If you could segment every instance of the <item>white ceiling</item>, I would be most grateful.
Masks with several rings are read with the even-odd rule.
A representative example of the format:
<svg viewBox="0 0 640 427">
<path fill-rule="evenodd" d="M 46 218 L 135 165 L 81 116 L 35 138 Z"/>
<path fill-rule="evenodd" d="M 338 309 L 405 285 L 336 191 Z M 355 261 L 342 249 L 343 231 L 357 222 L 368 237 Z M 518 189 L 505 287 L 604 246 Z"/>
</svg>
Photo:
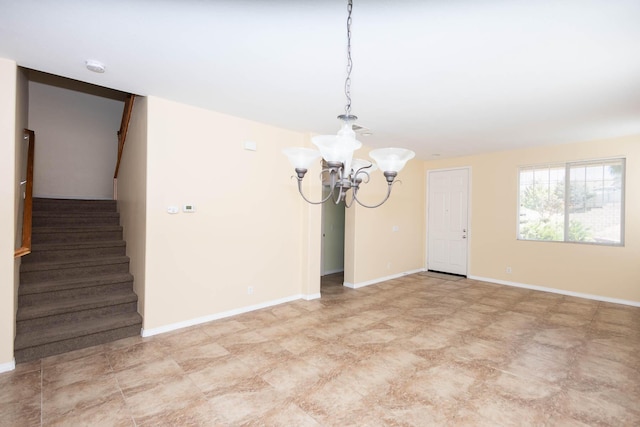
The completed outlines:
<svg viewBox="0 0 640 427">
<path fill-rule="evenodd" d="M 396 0 L 353 0 L 353 113 L 360 117 L 359 124 L 371 129 L 373 136 L 358 138 L 369 146 L 401 146 L 414 149 L 420 159 L 455 156 L 536 145 L 564 143 L 640 133 L 640 1 L 636 0 Z M 345 101 L 343 91 L 346 63 L 346 0 L 217 0 L 56 0 L 0 0 L 0 57 L 13 59 L 21 66 L 140 95 L 153 95 L 300 131 L 334 134 L 340 125 L 335 117 L 343 112 Z M 90 73 L 84 66 L 85 59 L 96 59 L 107 65 L 105 74 Z"/>
</svg>

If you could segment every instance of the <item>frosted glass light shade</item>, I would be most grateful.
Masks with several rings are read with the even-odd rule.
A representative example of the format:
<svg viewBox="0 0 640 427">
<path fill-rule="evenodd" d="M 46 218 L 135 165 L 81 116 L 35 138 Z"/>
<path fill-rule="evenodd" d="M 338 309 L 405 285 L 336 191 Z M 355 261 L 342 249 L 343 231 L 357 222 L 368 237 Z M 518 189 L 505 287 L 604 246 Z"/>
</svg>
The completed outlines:
<svg viewBox="0 0 640 427">
<path fill-rule="evenodd" d="M 327 161 L 343 162 L 347 159 L 351 159 L 353 156 L 353 152 L 363 145 L 358 141 L 353 139 L 352 140 L 341 138 L 335 135 L 323 135 L 321 136 L 312 137 L 312 142 L 318 147 L 323 158 Z"/>
<path fill-rule="evenodd" d="M 328 162 L 340 162 L 346 165 L 350 164 L 354 151 L 358 149 L 362 146 L 362 142 L 355 140 L 355 134 L 350 123 L 345 123 L 339 131 L 337 135 L 323 135 L 312 137 L 312 141 L 319 149 L 324 160 Z"/>
<path fill-rule="evenodd" d="M 415 157 L 415 153 L 410 150 L 399 148 L 385 148 L 381 149 L 372 150 L 369 154 L 370 157 L 375 160 L 381 171 L 386 172 L 399 172 L 405 165 L 407 161 Z"/>
<path fill-rule="evenodd" d="M 320 158 L 321 154 L 318 150 L 307 148 L 291 147 L 293 148 L 289 148 L 283 149 L 283 153 L 287 156 L 290 162 L 295 168 L 304 169 L 308 169 L 311 164 L 316 160 Z"/>
</svg>

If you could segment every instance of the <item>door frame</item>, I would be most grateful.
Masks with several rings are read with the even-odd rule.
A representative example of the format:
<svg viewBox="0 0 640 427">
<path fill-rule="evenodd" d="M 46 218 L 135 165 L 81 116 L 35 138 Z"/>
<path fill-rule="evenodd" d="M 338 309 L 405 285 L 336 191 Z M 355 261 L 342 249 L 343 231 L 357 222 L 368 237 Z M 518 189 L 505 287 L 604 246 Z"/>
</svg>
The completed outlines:
<svg viewBox="0 0 640 427">
<path fill-rule="evenodd" d="M 425 250 L 425 271 L 429 271 L 429 255 L 428 251 L 429 245 L 429 203 L 430 177 L 431 173 L 461 170 L 467 170 L 467 230 L 466 249 L 467 253 L 466 262 L 466 277 L 468 277 L 471 265 L 471 251 L 470 251 L 472 236 L 471 224 L 472 214 L 472 166 L 461 166 L 459 167 L 455 167 L 435 169 L 430 169 L 426 171 L 426 183 L 425 187 L 426 191 L 425 198 L 425 240 L 424 244 Z"/>
</svg>

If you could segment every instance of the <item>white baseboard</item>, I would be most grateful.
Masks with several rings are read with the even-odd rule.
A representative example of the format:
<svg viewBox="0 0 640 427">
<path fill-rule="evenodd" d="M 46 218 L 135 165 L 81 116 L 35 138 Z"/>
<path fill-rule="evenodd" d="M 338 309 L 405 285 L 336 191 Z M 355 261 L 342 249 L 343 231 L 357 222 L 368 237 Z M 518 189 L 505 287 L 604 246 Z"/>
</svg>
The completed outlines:
<svg viewBox="0 0 640 427">
<path fill-rule="evenodd" d="M 355 289 L 367 286 L 386 281 L 394 279 L 408 275 L 423 272 L 427 270 L 423 268 L 419 268 L 421 269 L 412 270 L 396 274 L 367 281 L 363 282 L 355 283 L 344 282 L 343 286 L 353 289 Z"/>
<path fill-rule="evenodd" d="M 156 328 L 148 329 L 142 329 L 141 333 L 142 337 L 148 337 L 196 325 L 253 311 L 274 306 L 301 299 L 310 300 L 320 298 L 320 293 L 307 295 L 300 294 L 275 300 L 218 313 L 167 325 Z"/>
<path fill-rule="evenodd" d="M 15 369 L 15 359 L 10 362 L 0 364 L 0 373 L 11 371 Z"/>
<path fill-rule="evenodd" d="M 490 278 L 475 276 L 466 276 L 470 279 L 492 283 L 515 287 L 547 292 L 582 298 L 631 306 L 640 307 L 640 302 L 636 301 L 626 300 L 597 295 L 583 293 L 570 291 L 554 288 L 550 288 L 541 286 L 524 284 L 520 283 Z"/>
</svg>

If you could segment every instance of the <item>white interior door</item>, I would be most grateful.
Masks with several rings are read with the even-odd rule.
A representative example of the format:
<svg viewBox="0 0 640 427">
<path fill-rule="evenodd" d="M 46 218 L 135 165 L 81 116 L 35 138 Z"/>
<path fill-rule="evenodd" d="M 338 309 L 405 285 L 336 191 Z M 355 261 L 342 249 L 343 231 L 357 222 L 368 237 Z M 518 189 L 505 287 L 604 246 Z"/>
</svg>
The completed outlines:
<svg viewBox="0 0 640 427">
<path fill-rule="evenodd" d="M 429 270 L 462 275 L 467 275 L 468 242 L 468 199 L 469 173 L 468 169 L 456 169 L 458 170 L 430 171 L 428 177 L 428 242 L 427 265 Z"/>
</svg>

